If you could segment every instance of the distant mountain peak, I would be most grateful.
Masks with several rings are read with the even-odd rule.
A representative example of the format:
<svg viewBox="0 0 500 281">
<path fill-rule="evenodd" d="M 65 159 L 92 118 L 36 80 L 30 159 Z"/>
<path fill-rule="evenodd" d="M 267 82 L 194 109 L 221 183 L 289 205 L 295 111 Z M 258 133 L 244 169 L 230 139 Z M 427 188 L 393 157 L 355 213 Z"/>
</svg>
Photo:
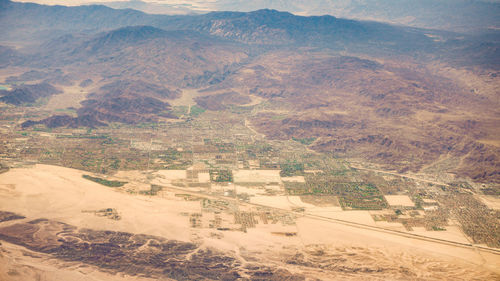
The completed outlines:
<svg viewBox="0 0 500 281">
<path fill-rule="evenodd" d="M 102 34 L 97 40 L 102 44 L 108 44 L 113 43 L 128 42 L 133 43 L 141 41 L 165 36 L 167 32 L 165 30 L 150 26 L 128 26 L 110 31 Z"/>
<path fill-rule="evenodd" d="M 249 13 L 252 14 L 283 14 L 294 15 L 290 13 L 285 11 L 279 11 L 275 9 L 259 9 Z"/>
<path fill-rule="evenodd" d="M 138 26 L 128 26 L 120 28 L 117 29 L 107 33 L 109 34 L 119 36 L 127 36 L 132 35 L 142 37 L 149 37 L 153 36 L 162 35 L 166 32 L 162 29 L 151 26 L 145 25 L 140 25 Z"/>
</svg>

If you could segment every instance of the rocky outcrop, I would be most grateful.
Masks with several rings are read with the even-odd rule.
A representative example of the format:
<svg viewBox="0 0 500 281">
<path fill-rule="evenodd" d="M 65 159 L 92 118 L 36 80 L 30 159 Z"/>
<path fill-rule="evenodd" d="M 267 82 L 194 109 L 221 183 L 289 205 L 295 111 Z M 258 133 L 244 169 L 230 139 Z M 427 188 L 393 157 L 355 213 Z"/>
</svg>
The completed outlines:
<svg viewBox="0 0 500 281">
<path fill-rule="evenodd" d="M 6 90 L 0 90 L 0 101 L 5 103 L 12 104 L 18 106 L 25 104 L 30 104 L 35 103 L 38 99 L 50 97 L 51 96 L 62 92 L 48 83 L 42 83 L 40 84 L 28 85 L 24 85 L 20 86 L 8 91 Z"/>
<path fill-rule="evenodd" d="M 201 248 L 196 244 L 189 242 L 183 242 L 150 235 L 88 229 L 82 229 L 60 222 L 44 219 L 38 219 L 24 223 L 19 223 L 0 228 L 0 239 L 15 244 L 23 246 L 33 251 L 48 254 L 58 259 L 95 266 L 104 271 L 111 273 L 123 273 L 133 276 L 140 276 L 158 279 L 167 278 L 178 280 L 239 280 L 245 276 L 250 276 L 250 280 L 279 280 L 300 281 L 305 279 L 302 275 L 289 272 L 276 266 L 257 263 L 250 265 L 243 265 L 242 262 L 229 254 L 210 248 Z"/>
</svg>

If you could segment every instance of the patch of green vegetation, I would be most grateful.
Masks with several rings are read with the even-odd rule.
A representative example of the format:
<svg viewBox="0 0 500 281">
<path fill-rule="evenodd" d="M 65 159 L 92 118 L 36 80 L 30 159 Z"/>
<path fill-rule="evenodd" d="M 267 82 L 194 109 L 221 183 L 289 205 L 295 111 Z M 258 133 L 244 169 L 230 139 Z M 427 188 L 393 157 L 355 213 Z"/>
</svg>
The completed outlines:
<svg viewBox="0 0 500 281">
<path fill-rule="evenodd" d="M 441 227 L 436 226 L 432 226 L 432 230 L 435 231 L 446 231 L 446 229 Z"/>
<path fill-rule="evenodd" d="M 210 175 L 210 178 L 212 182 L 233 182 L 233 178 L 232 171 L 230 170 L 211 170 L 209 171 Z"/>
<path fill-rule="evenodd" d="M 455 182 L 451 182 L 450 185 L 451 186 L 459 188 L 466 189 L 470 190 L 474 188 L 468 183 L 464 181 L 457 181 Z"/>
<path fill-rule="evenodd" d="M 235 148 L 234 144 L 230 143 L 215 143 L 214 146 L 217 147 L 219 153 L 230 153 L 234 152 Z"/>
<path fill-rule="evenodd" d="M 165 169 L 176 170 L 183 170 L 187 168 L 192 165 L 192 160 L 184 156 L 192 153 L 184 151 L 182 152 L 170 147 L 166 150 L 161 151 L 160 153 L 155 156 L 159 160 L 161 164 L 161 168 Z M 153 164 L 155 163 L 150 163 Z"/>
<path fill-rule="evenodd" d="M 376 187 L 375 185 L 368 183 L 351 183 L 345 185 L 342 191 L 339 199 L 341 206 L 345 209 L 374 210 L 378 210 L 388 207 L 384 197 Z"/>
<path fill-rule="evenodd" d="M 416 202 L 415 203 L 415 208 L 418 209 L 423 209 L 422 204 L 423 204 L 423 200 L 421 196 L 417 195 L 415 196 L 414 196 L 412 201 Z"/>
<path fill-rule="evenodd" d="M 116 181 L 111 181 L 104 179 L 96 177 L 93 177 L 89 175 L 83 175 L 82 177 L 84 178 L 95 182 L 109 187 L 120 187 L 126 184 L 128 182 Z"/>
<path fill-rule="evenodd" d="M 305 195 L 313 193 L 308 191 L 308 187 L 306 183 L 298 182 L 284 182 L 286 192 L 290 195 Z"/>
<path fill-rule="evenodd" d="M 287 115 L 280 115 L 276 114 L 278 115 L 272 115 L 270 119 L 273 120 L 279 121 L 283 120 L 287 118 Z"/>
<path fill-rule="evenodd" d="M 111 139 L 111 137 L 107 135 L 94 135 L 82 134 L 79 134 L 75 135 L 57 135 L 56 138 L 62 138 L 79 139 Z"/>
<path fill-rule="evenodd" d="M 376 186 L 370 183 L 348 182 L 336 182 L 335 177 L 315 175 L 315 176 L 306 176 L 306 183 L 293 183 L 285 182 L 285 188 L 288 194 L 293 195 L 314 195 L 318 196 L 329 195 L 333 195 L 338 196 L 339 202 L 344 209 L 373 210 L 378 210 L 387 208 L 387 202 Z"/>
<path fill-rule="evenodd" d="M 110 137 L 108 138 L 103 139 L 102 143 L 100 144 L 108 144 L 113 145 L 117 143 L 116 139 L 114 139 Z"/>
<path fill-rule="evenodd" d="M 161 155 L 158 156 L 164 161 L 168 163 L 178 160 L 182 157 L 182 153 L 180 152 L 176 149 L 172 148 L 168 148 L 167 150 L 163 151 Z"/>
<path fill-rule="evenodd" d="M 246 106 L 248 107 L 243 106 L 239 106 L 231 105 L 230 107 L 230 111 L 231 113 L 240 114 L 246 114 L 250 113 L 253 109 L 253 106 Z"/>
<path fill-rule="evenodd" d="M 33 131 L 42 132 L 50 132 L 48 133 L 52 132 L 52 129 L 50 128 L 48 128 L 44 126 L 35 126 L 33 129 Z"/>
<path fill-rule="evenodd" d="M 293 176 L 302 175 L 304 174 L 304 164 L 302 163 L 298 163 L 294 161 L 295 162 L 289 162 L 281 164 L 280 167 L 281 167 L 280 176 L 285 177 L 289 177 Z"/>
<path fill-rule="evenodd" d="M 55 109 L 56 112 L 74 113 L 76 113 L 76 110 L 72 108 L 61 108 L 59 109 Z"/>
<path fill-rule="evenodd" d="M 181 117 L 187 114 L 188 112 L 188 106 L 174 106 L 172 112 L 172 114 L 178 117 Z"/>
<path fill-rule="evenodd" d="M 191 106 L 190 112 L 190 116 L 193 117 L 197 117 L 206 111 L 206 109 L 199 107 L 195 105 Z"/>
<path fill-rule="evenodd" d="M 112 157 L 112 158 L 108 160 L 111 161 L 111 164 L 108 166 L 114 170 L 118 170 L 120 167 L 121 160 L 115 157 Z"/>
<path fill-rule="evenodd" d="M 292 141 L 293 140 L 300 143 L 304 145 L 309 145 L 313 143 L 317 138 L 313 137 L 309 138 L 298 138 L 292 137 Z"/>
<path fill-rule="evenodd" d="M 481 188 L 481 190 L 485 195 L 500 196 L 500 188 L 496 187 L 495 189 L 495 187 L 491 188 L 493 187 L 489 187 L 487 188 Z"/>
</svg>

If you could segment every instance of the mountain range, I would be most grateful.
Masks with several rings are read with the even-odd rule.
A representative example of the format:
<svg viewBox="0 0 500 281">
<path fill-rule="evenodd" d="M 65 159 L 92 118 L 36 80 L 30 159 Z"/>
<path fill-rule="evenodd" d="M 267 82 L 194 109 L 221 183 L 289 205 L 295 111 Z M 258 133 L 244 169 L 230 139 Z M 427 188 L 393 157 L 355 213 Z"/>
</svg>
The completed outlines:
<svg viewBox="0 0 500 281">
<path fill-rule="evenodd" d="M 460 32 L 471 32 L 487 28 L 498 28 L 500 24 L 497 16 L 500 12 L 500 3 L 496 1 L 488 1 L 476 0 L 472 1 L 462 0 L 426 0 L 422 1 L 402 0 L 398 1 L 382 0 L 298 0 L 258 0 L 254 1 L 230 0 L 219 0 L 207 2 L 199 1 L 185 1 L 177 3 L 167 2 L 155 2 L 135 0 L 131 1 L 110 1 L 101 3 L 114 8 L 130 8 L 154 14 L 178 14 L 205 13 L 209 11 L 236 11 L 247 12 L 265 8 L 291 12 L 303 16 L 323 15 L 327 14 L 334 16 L 362 20 L 374 20 L 423 28 L 442 29 Z"/>
<path fill-rule="evenodd" d="M 25 71 L 5 78 L 15 88 L 3 95 L 2 100 L 9 100 L 13 92 L 26 91 L 26 85 L 43 85 L 49 83 L 59 87 L 92 81 L 91 92 L 80 104 L 75 116 L 59 114 L 42 119 L 24 120 L 24 127 L 42 124 L 49 126 L 89 127 L 102 126 L 112 122 L 132 124 L 177 118 L 172 106 L 182 89 L 196 89 L 205 93 L 203 98 L 196 98 L 197 105 L 211 111 L 225 110 L 256 97 L 265 101 L 269 109 L 255 113 L 249 121 L 260 132 L 272 139 L 316 139 L 309 147 L 317 151 L 349 157 L 357 157 L 401 171 L 419 171 L 437 169 L 445 163 L 456 163 L 446 170 L 482 181 L 500 181 L 500 150 L 497 144 L 499 112 L 498 85 L 500 61 L 498 32 L 491 30 L 470 35 L 460 33 L 338 18 L 326 15 L 306 17 L 273 10 L 261 10 L 250 12 L 215 12 L 198 15 L 152 15 L 130 9 L 118 10 L 103 6 L 62 7 L 3 1 L 0 8 L 0 65 L 3 69 L 16 68 Z"/>
</svg>

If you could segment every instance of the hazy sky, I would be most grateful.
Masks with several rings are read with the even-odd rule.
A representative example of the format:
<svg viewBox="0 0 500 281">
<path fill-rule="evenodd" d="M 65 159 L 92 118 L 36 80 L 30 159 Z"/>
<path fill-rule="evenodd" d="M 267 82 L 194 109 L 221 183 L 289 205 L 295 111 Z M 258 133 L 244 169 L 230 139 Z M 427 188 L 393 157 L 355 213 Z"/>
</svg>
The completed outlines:
<svg viewBox="0 0 500 281">
<path fill-rule="evenodd" d="M 97 2 L 130 2 L 134 1 L 126 0 L 121 1 L 119 0 L 62 0 L 15 0 L 15 2 L 30 2 L 43 4 L 54 5 L 61 5 L 72 6 L 85 4 L 89 4 Z M 199 1 L 193 0 L 142 0 L 142 2 L 156 3 L 175 4 L 189 4 L 202 5 L 213 2 L 216 2 L 216 0 L 197 0 Z"/>
<path fill-rule="evenodd" d="M 211 11 L 218 10 L 214 4 L 220 0 L 138 0 L 69 0 L 12 0 L 18 2 L 29 2 L 42 4 L 53 5 L 75 6 L 87 4 L 108 4 L 112 7 L 119 8 L 131 7 L 132 8 L 139 8 L 132 4 L 141 4 L 141 2 L 151 4 L 150 7 L 158 7 L 163 6 L 174 7 L 183 7 L 192 10 L 201 12 L 204 11 Z M 157 11 L 158 13 L 162 13 L 164 11 Z M 152 11 L 146 11 L 149 12 L 155 12 L 154 10 Z"/>
<path fill-rule="evenodd" d="M 18 2 L 30 2 L 43 4 L 56 5 L 61 5 L 72 6 L 86 4 L 90 4 L 98 2 L 100 3 L 111 2 L 132 2 L 135 0 L 12 0 Z M 188 5 L 199 6 L 209 6 L 213 3 L 218 2 L 222 2 L 219 0 L 142 0 L 142 2 L 154 3 L 161 4 Z M 479 0 L 482 2 L 492 2 L 496 3 L 500 2 L 500 0 Z M 295 2 L 293 1 L 273 1 L 276 2 Z M 345 1 L 339 0 L 338 2 L 347 2 Z M 315 2 L 315 0 L 311 0 L 311 2 Z M 247 0 L 252 1 L 254 0 Z M 420 1 L 416 0 L 414 1 Z"/>
<path fill-rule="evenodd" d="M 116 0 L 13 0 L 16 2 L 29 2 L 42 4 L 55 5 L 75 6 L 85 4 L 101 3 L 112 2 L 134 2 L 134 0 L 122 0 L 124 1 Z M 210 6 L 211 3 L 217 2 L 217 0 L 142 0 L 142 2 L 161 4 L 180 5 L 205 6 Z"/>
</svg>

